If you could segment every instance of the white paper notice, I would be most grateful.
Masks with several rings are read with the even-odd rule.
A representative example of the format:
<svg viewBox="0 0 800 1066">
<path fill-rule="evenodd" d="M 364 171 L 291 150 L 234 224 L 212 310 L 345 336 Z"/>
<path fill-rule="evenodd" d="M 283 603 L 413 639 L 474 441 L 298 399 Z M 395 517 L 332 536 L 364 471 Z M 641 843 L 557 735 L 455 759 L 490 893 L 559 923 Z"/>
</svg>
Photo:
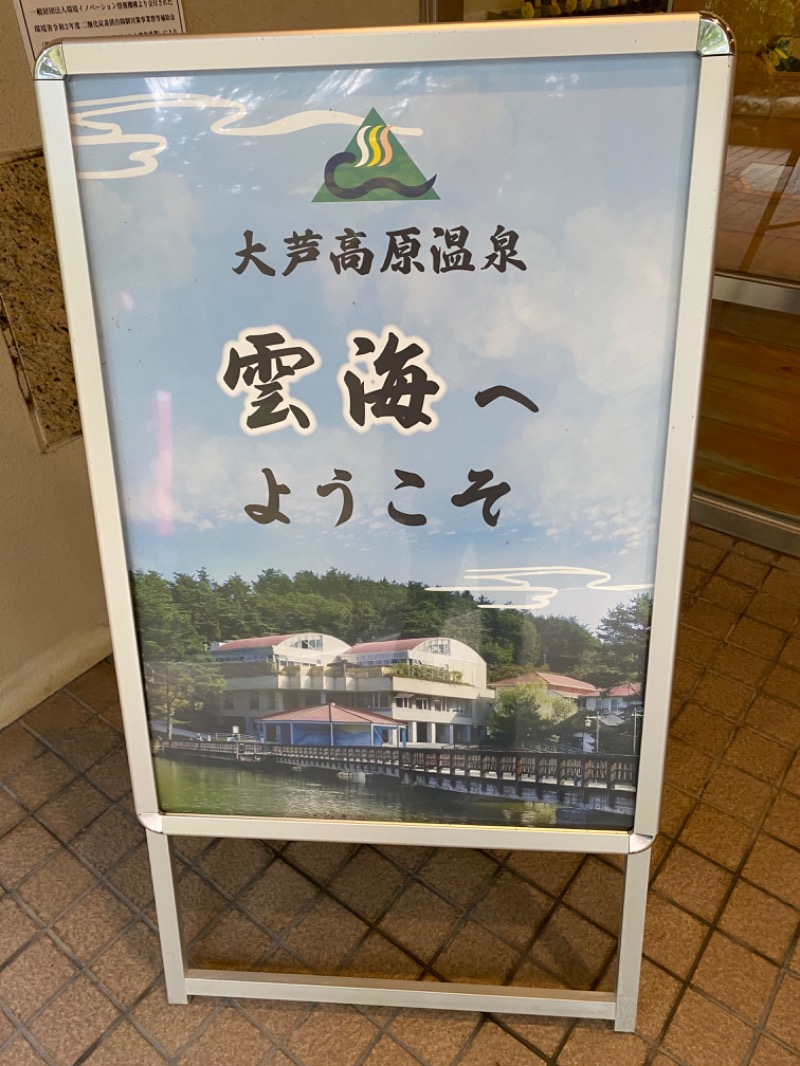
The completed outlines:
<svg viewBox="0 0 800 1066">
<path fill-rule="evenodd" d="M 39 54 L 52 42 L 67 38 L 74 38 L 181 34 L 186 31 L 180 0 L 80 0 L 76 2 L 58 2 L 54 0 L 14 0 L 20 29 L 32 69 Z"/>
</svg>

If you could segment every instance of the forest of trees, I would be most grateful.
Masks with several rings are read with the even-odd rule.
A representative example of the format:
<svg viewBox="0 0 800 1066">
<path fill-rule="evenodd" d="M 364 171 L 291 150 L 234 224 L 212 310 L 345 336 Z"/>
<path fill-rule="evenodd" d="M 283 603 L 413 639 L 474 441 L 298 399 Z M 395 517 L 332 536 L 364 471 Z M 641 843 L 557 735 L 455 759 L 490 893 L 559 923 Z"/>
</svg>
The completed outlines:
<svg viewBox="0 0 800 1066">
<path fill-rule="evenodd" d="M 309 630 L 329 633 L 349 643 L 415 637 L 442 636 L 460 640 L 474 648 L 487 661 L 490 682 L 539 669 L 578 678 L 602 687 L 643 679 L 651 609 L 650 597 L 641 595 L 608 611 L 595 634 L 572 618 L 553 616 L 536 617 L 513 608 L 482 610 L 471 593 L 430 592 L 420 583 L 401 584 L 358 577 L 333 569 L 322 575 L 303 570 L 292 577 L 270 568 L 249 582 L 237 574 L 218 584 L 203 569 L 193 575 L 177 573 L 171 581 L 153 571 L 138 571 L 132 575 L 132 590 L 145 663 L 191 662 L 198 681 L 193 699 L 202 700 L 201 690 L 218 691 L 219 679 L 207 647 L 213 642 Z M 159 704 L 169 700 L 165 681 Z"/>
</svg>

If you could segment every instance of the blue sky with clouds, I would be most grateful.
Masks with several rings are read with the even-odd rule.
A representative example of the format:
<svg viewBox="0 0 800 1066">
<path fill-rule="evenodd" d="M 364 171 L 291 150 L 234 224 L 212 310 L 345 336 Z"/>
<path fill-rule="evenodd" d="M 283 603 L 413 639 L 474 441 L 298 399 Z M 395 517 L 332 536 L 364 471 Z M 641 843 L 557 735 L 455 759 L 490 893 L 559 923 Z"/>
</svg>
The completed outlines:
<svg viewBox="0 0 800 1066">
<path fill-rule="evenodd" d="M 453 587 L 486 585 L 485 570 L 537 571 L 512 593 L 489 594 L 520 607 L 575 616 L 590 625 L 652 577 L 698 65 L 696 55 L 386 66 L 371 70 L 227 72 L 165 78 L 88 76 L 69 79 L 81 187 L 131 565 L 170 574 L 205 567 L 220 581 L 235 572 L 252 579 L 263 568 L 324 570 L 331 566 L 367 576 Z M 358 433 L 345 423 L 337 375 L 348 357 L 347 336 L 360 329 L 378 335 L 388 326 L 423 339 L 446 390 L 432 405 L 439 422 L 433 431 L 403 435 L 387 424 Z M 309 436 L 289 427 L 249 437 L 239 427 L 245 396 L 229 396 L 216 381 L 227 345 L 266 326 L 279 326 L 320 353 L 318 370 L 289 382 L 289 393 L 313 411 L 318 426 Z M 427 178 L 435 174 L 439 201 L 313 203 L 328 158 L 346 147 L 362 119 L 374 106 Z M 510 485 L 495 529 L 483 523 L 480 504 L 457 508 L 449 498 L 468 487 L 467 471 L 487 468 Z M 477 271 L 435 275 L 431 268 L 432 227 L 466 226 Z M 345 226 L 362 231 L 376 258 L 370 275 L 336 274 L 328 258 Z M 425 272 L 380 272 L 390 230 L 418 226 Z M 246 515 L 244 505 L 266 503 L 265 467 L 292 490 L 281 502 L 290 524 L 259 525 Z M 497 224 L 516 231 L 527 271 L 483 269 Z M 322 235 L 320 258 L 284 277 L 287 237 L 309 228 Z M 340 493 L 321 499 L 315 487 L 331 481 L 336 466 L 352 472 L 353 518 L 336 529 Z M 233 273 L 248 229 L 278 274 Z M 474 393 L 499 383 L 521 390 L 540 407 L 535 414 L 504 398 L 479 409 Z M 274 133 L 271 124 L 312 111 L 338 112 L 352 119 Z M 421 528 L 404 528 L 387 515 L 387 503 L 428 516 Z M 426 487 L 397 489 L 396 467 L 421 475 Z M 596 574 L 542 574 L 550 568 L 611 575 L 600 587 L 585 588 Z"/>
</svg>

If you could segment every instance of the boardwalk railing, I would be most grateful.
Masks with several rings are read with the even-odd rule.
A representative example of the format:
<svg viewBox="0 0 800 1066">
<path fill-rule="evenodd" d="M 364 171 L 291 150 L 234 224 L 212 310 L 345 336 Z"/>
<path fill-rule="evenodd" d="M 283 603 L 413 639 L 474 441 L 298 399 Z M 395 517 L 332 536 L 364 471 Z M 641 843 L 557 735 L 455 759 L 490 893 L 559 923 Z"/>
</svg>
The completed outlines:
<svg viewBox="0 0 800 1066">
<path fill-rule="evenodd" d="M 562 787 L 588 787 L 627 790 L 635 790 L 638 759 L 633 756 L 584 753 L 555 753 L 547 751 L 508 751 L 407 747 L 403 748 L 354 746 L 288 745 L 250 741 L 229 742 L 174 739 L 160 742 L 164 750 L 251 761 L 275 760 L 281 763 L 330 769 L 355 770 L 372 773 L 441 775 Z"/>
</svg>

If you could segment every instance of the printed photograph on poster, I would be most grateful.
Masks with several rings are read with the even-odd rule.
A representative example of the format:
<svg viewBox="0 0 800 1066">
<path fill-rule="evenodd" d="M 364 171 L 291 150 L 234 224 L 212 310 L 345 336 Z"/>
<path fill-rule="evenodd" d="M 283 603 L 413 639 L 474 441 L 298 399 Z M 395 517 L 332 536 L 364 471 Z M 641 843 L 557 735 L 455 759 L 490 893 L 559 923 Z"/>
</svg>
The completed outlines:
<svg viewBox="0 0 800 1066">
<path fill-rule="evenodd" d="M 675 324 L 677 288 L 697 64 L 693 56 L 664 55 L 643 64 L 602 58 L 490 62 L 332 71 L 299 70 L 171 77 L 75 77 L 71 107 L 134 605 L 160 804 L 170 812 L 456 824 L 623 828 L 633 825 Z M 664 130 L 659 150 L 641 156 L 636 128 L 644 120 Z"/>
</svg>

